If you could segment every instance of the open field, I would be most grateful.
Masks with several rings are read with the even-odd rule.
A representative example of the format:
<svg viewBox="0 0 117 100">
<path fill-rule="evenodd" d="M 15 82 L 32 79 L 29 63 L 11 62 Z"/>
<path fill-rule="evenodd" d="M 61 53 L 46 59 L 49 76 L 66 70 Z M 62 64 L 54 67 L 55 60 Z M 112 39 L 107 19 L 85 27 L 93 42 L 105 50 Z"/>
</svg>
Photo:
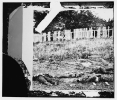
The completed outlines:
<svg viewBox="0 0 117 100">
<path fill-rule="evenodd" d="M 54 79 L 57 80 L 58 84 L 54 85 L 45 85 L 38 81 L 33 81 L 33 89 L 36 90 L 77 90 L 81 89 L 88 90 L 114 90 L 114 47 L 113 40 L 111 39 L 91 39 L 89 40 L 67 41 L 59 42 L 57 41 L 53 42 L 34 44 L 34 49 L 33 47 L 34 54 L 33 73 L 33 75 L 34 77 L 40 75 L 49 75 L 50 79 Z M 98 77 L 98 81 L 96 81 L 97 78 L 95 77 Z"/>
</svg>

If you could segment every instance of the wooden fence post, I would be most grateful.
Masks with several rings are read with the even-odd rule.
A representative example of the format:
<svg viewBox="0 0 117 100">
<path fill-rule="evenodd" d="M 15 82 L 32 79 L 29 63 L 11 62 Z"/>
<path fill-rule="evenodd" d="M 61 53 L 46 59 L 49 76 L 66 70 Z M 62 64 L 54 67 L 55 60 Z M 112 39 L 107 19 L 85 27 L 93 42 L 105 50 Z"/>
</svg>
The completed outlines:
<svg viewBox="0 0 117 100">
<path fill-rule="evenodd" d="M 83 27 L 82 31 L 83 35 L 83 40 L 85 36 L 85 32 Z"/>
<path fill-rule="evenodd" d="M 50 41 L 50 32 L 48 32 L 48 41 Z"/>
<path fill-rule="evenodd" d="M 35 33 L 33 36 L 33 41 L 34 43 L 38 42 L 38 38 Z"/>
<path fill-rule="evenodd" d="M 107 36 L 109 39 L 109 34 L 110 36 L 109 31 L 109 27 L 108 25 L 107 34 L 108 32 Z"/>
<path fill-rule="evenodd" d="M 53 37 L 53 41 L 56 41 L 57 39 L 57 31 L 54 31 Z"/>
<path fill-rule="evenodd" d="M 83 39 L 85 39 L 85 28 L 83 28 Z"/>
<path fill-rule="evenodd" d="M 65 35 L 66 39 L 67 40 L 71 40 L 71 31 L 69 30 L 65 30 L 65 33 L 66 37 Z"/>
<path fill-rule="evenodd" d="M 101 30 L 100 26 L 97 31 L 97 38 L 100 38 L 100 28 Z"/>
<path fill-rule="evenodd" d="M 44 38 L 43 42 L 47 41 L 46 40 L 46 33 L 43 33 L 43 38 Z"/>
<path fill-rule="evenodd" d="M 91 37 L 91 28 L 89 28 L 89 34 L 90 32 L 89 37 L 90 39 Z"/>
<path fill-rule="evenodd" d="M 69 35 L 70 39 L 68 40 L 72 40 L 72 33 L 70 29 L 69 31 Z"/>
<path fill-rule="evenodd" d="M 60 40 L 60 31 L 58 31 L 58 38 L 57 36 L 59 42 Z"/>
<path fill-rule="evenodd" d="M 90 37 L 90 27 L 87 34 L 89 40 Z"/>
<path fill-rule="evenodd" d="M 79 31 L 79 35 L 80 37 L 78 38 L 82 39 L 82 33 L 80 28 Z"/>
<path fill-rule="evenodd" d="M 84 39 L 86 39 L 86 28 L 84 28 Z"/>
<path fill-rule="evenodd" d="M 77 36 L 78 40 L 80 38 L 79 35 L 79 29 L 76 29 Z"/>
<path fill-rule="evenodd" d="M 88 37 L 88 29 L 86 27 L 86 40 Z"/>
<path fill-rule="evenodd" d="M 65 38 L 64 36 L 65 40 L 67 40 L 67 34 L 66 30 L 64 30 Z"/>
<path fill-rule="evenodd" d="M 39 41 L 42 42 L 42 34 L 39 34 Z"/>
<path fill-rule="evenodd" d="M 86 39 L 86 28 L 84 28 L 84 39 Z"/>
<path fill-rule="evenodd" d="M 103 38 L 107 38 L 107 31 L 106 27 L 103 27 Z"/>
<path fill-rule="evenodd" d="M 83 37 L 83 32 L 82 28 L 80 29 L 81 35 L 81 40 Z"/>
<path fill-rule="evenodd" d="M 80 29 L 81 35 L 81 39 L 83 39 L 83 32 L 82 28 Z"/>
<path fill-rule="evenodd" d="M 94 34 L 93 32 L 93 38 L 95 38 L 95 30 L 93 30 Z"/>
<path fill-rule="evenodd" d="M 105 36 L 104 32 L 104 28 L 102 28 L 102 35 L 103 39 Z"/>
<path fill-rule="evenodd" d="M 114 29 L 112 27 L 112 39 L 114 35 Z"/>
<path fill-rule="evenodd" d="M 74 36 L 74 41 L 76 38 L 76 29 L 73 30 Z"/>
<path fill-rule="evenodd" d="M 75 41 L 76 40 L 78 36 L 78 34 L 77 29 L 74 29 L 74 34 L 75 32 L 74 37 Z"/>
<path fill-rule="evenodd" d="M 91 26 L 90 32 L 91 30 L 90 38 L 93 38 L 93 31 Z"/>
</svg>

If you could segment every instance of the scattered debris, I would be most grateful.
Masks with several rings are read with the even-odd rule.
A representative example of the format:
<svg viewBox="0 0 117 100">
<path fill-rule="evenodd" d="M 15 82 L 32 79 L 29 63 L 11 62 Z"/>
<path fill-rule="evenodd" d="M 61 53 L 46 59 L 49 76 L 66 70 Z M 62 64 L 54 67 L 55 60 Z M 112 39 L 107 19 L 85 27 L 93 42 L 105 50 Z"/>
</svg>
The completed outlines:
<svg viewBox="0 0 117 100">
<path fill-rule="evenodd" d="M 94 81 L 93 84 L 94 85 L 96 86 L 96 83 Z"/>
<path fill-rule="evenodd" d="M 77 85 L 75 84 L 70 84 L 70 87 L 75 87 Z"/>
<path fill-rule="evenodd" d="M 91 63 L 89 62 L 80 63 L 82 64 L 82 65 L 86 67 L 90 67 L 91 65 Z"/>
<path fill-rule="evenodd" d="M 38 58 L 33 58 L 33 61 L 38 61 Z"/>
<path fill-rule="evenodd" d="M 111 85 L 107 82 L 105 82 L 106 85 Z"/>
<path fill-rule="evenodd" d="M 52 96 L 59 96 L 57 94 L 53 92 L 51 95 Z"/>
</svg>

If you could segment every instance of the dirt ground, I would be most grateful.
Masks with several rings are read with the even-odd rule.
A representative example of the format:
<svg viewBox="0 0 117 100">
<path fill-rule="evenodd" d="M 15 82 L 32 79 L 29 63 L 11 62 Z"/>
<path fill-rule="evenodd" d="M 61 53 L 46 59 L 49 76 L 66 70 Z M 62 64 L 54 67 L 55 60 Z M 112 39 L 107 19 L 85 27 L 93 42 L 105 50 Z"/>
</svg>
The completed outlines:
<svg viewBox="0 0 117 100">
<path fill-rule="evenodd" d="M 81 90 L 114 90 L 114 57 L 113 40 L 111 39 L 99 39 L 97 40 L 87 40 L 71 41 L 63 42 L 43 43 L 36 44 L 33 49 L 34 51 L 33 75 L 48 74 L 55 78 L 58 78 L 59 80 L 59 84 L 50 86 L 42 84 L 41 83 L 37 81 L 33 81 L 33 90 Z M 87 81 L 87 77 L 89 78 L 95 76 L 100 74 L 104 81 L 94 82 Z M 78 80 L 84 80 L 84 82 L 78 82 Z M 102 71 L 98 71 L 101 67 Z M 108 84 L 104 83 L 107 82 L 108 82 Z"/>
</svg>

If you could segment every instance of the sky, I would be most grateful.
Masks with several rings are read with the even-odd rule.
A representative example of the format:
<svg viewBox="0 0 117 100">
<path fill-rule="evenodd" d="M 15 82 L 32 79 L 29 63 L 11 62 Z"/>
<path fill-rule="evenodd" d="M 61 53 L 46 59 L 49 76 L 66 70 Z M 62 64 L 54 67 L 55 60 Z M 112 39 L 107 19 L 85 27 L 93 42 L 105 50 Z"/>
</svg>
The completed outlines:
<svg viewBox="0 0 117 100">
<path fill-rule="evenodd" d="M 104 8 L 100 9 L 99 8 L 92 10 L 93 12 L 92 13 L 98 17 L 103 19 L 107 21 L 110 19 L 113 19 L 113 8 Z M 57 6 L 56 3 L 57 5 L 56 1 L 54 5 L 54 2 L 53 5 L 55 8 L 58 8 L 60 5 L 57 7 L 55 6 Z"/>
<path fill-rule="evenodd" d="M 93 10 L 92 13 L 98 17 L 106 20 L 107 22 L 109 19 L 113 19 L 113 8 L 109 9 L 105 9 Z"/>
</svg>

